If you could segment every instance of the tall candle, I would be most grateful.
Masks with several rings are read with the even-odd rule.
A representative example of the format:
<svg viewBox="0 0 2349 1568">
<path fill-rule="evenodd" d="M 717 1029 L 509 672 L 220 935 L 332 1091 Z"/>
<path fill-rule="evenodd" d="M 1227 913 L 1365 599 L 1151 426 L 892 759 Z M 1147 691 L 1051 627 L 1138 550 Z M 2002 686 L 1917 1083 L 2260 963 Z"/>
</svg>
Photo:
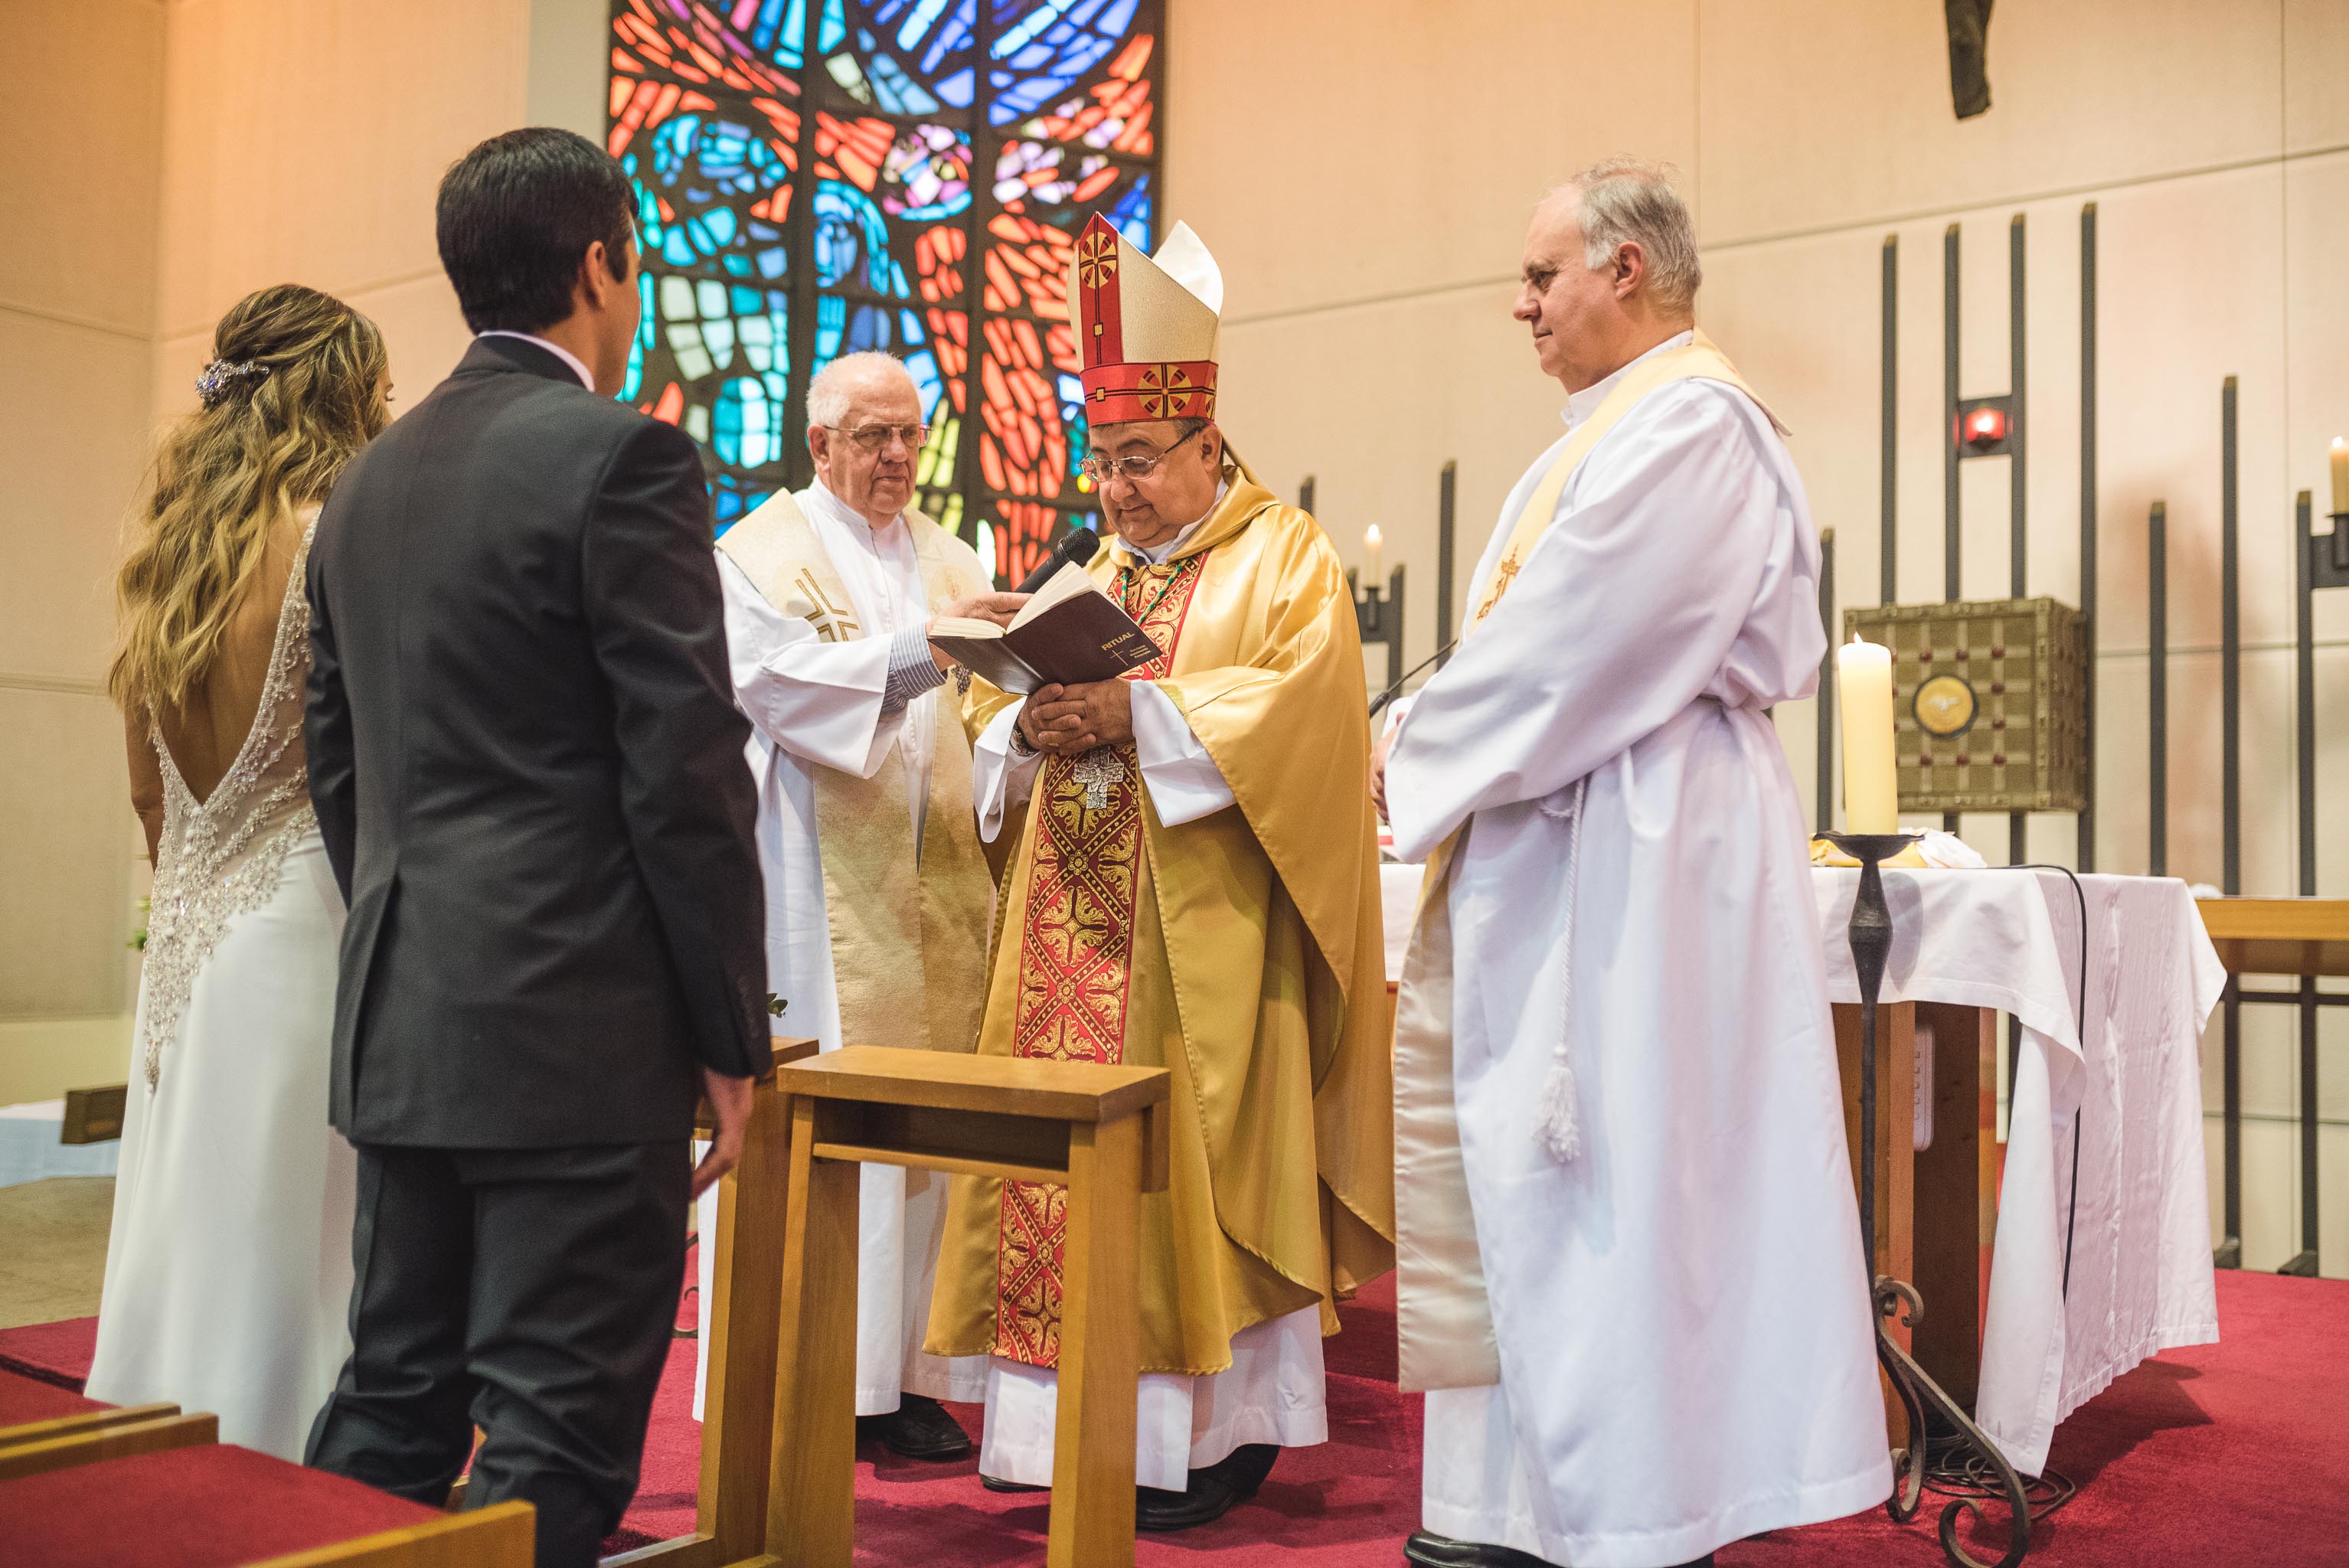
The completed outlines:
<svg viewBox="0 0 2349 1568">
<path fill-rule="evenodd" d="M 1374 522 L 1367 528 L 1364 538 L 1364 545 L 1366 556 L 1365 586 L 1376 589 L 1381 583 L 1381 562 L 1382 540 L 1379 527 Z M 2338 457 L 2336 459 L 2336 474 L 2340 471 Z M 2340 481 L 2336 477 L 2336 490 Z"/>
<path fill-rule="evenodd" d="M 2349 513 L 2349 438 L 2337 437 L 2333 439 L 2330 451 L 2331 468 L 2332 511 L 2336 514 Z"/>
<path fill-rule="evenodd" d="M 1855 638 L 1838 650 L 1837 671 L 1843 736 L 1846 830 L 1857 833 L 1890 833 L 1898 830 L 1892 665 L 1889 649 Z"/>
</svg>

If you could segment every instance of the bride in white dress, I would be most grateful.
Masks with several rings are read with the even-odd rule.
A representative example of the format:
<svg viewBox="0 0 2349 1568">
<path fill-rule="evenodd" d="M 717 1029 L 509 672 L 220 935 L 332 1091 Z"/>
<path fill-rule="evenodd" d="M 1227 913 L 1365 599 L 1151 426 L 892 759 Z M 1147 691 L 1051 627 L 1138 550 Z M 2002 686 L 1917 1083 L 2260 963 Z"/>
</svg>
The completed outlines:
<svg viewBox="0 0 2349 1568">
<path fill-rule="evenodd" d="M 216 358 L 197 383 L 203 406 L 166 435 L 132 551 L 117 581 L 122 634 L 109 688 L 126 714 L 134 802 L 146 827 L 155 872 L 90 1397 L 122 1405 L 164 1400 L 219 1416 L 221 1439 L 295 1460 L 348 1351 L 355 1156 L 327 1122 L 331 1027 L 343 908 L 309 802 L 301 738 L 309 624 L 303 569 L 318 506 L 344 464 L 387 423 L 387 356 L 375 325 L 326 294 L 280 284 L 240 302 L 215 331 Z"/>
</svg>

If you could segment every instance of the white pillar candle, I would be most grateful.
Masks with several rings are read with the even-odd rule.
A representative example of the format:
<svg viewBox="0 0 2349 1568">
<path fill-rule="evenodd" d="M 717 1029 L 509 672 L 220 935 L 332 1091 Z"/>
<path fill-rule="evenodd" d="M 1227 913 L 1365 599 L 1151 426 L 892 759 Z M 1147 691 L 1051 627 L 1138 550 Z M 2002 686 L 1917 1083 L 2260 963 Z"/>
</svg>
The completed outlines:
<svg viewBox="0 0 2349 1568">
<path fill-rule="evenodd" d="M 1899 830 L 1891 651 L 1855 638 L 1838 650 L 1837 673 L 1843 738 L 1846 830 L 1857 833 L 1890 833 Z"/>
<path fill-rule="evenodd" d="M 1366 586 L 1376 590 L 1381 584 L 1381 545 L 1382 542 L 1380 528 L 1374 523 L 1367 528 L 1364 538 L 1366 565 L 1364 574 Z"/>
<path fill-rule="evenodd" d="M 2333 513 L 2349 513 L 2349 438 L 2336 437 L 2332 441 L 2330 450 L 2330 469 Z"/>
</svg>

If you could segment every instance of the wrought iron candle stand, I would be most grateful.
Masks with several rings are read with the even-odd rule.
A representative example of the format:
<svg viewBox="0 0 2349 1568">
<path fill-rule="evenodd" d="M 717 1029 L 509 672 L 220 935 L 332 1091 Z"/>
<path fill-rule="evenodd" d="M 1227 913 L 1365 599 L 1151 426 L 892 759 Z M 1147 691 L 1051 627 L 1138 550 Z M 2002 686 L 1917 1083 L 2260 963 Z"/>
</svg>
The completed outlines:
<svg viewBox="0 0 2349 1568">
<path fill-rule="evenodd" d="M 1909 1447 L 1894 1451 L 1895 1490 L 1886 1507 L 1893 1520 L 1905 1523 L 1920 1511 L 1926 1470 L 1929 1431 L 1940 1432 L 1945 1451 L 1955 1450 L 1973 1471 L 1993 1477 L 2011 1511 L 2009 1548 L 1992 1565 L 1970 1555 L 1957 1539 L 1961 1515 L 1982 1516 L 1979 1498 L 1955 1498 L 1939 1515 L 1939 1537 L 1946 1557 L 1961 1568 L 2014 1568 L 2027 1553 L 2032 1514 L 2021 1477 L 1967 1414 L 1890 1335 L 1888 1322 L 1897 1311 L 1910 1327 L 1924 1316 L 1924 1304 L 1913 1285 L 1892 1276 L 1877 1274 L 1876 1193 L 1878 1001 L 1893 934 L 1878 864 L 1920 840 L 1920 834 L 1826 833 L 1821 836 L 1860 862 L 1860 877 L 1847 931 L 1860 1004 L 1860 1167 L 1858 1181 L 1862 1237 L 1869 1273 L 1877 1354 L 1908 1415 Z"/>
<path fill-rule="evenodd" d="M 1391 571 L 1383 593 L 1376 583 L 1364 584 L 1358 582 L 1358 573 L 1350 568 L 1347 573 L 1349 585 L 1353 593 L 1361 640 L 1365 646 L 1380 643 L 1386 645 L 1389 686 L 1399 684 L 1403 678 L 1403 568 L 1399 564 Z"/>
</svg>

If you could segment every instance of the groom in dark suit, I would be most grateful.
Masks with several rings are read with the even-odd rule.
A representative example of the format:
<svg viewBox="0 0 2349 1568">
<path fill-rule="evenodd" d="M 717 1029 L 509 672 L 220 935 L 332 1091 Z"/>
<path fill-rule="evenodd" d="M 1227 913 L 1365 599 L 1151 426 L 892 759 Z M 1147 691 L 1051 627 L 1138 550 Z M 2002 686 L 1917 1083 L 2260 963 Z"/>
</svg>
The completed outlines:
<svg viewBox="0 0 2349 1568">
<path fill-rule="evenodd" d="M 332 1119 L 359 1151 L 352 1354 L 312 1433 L 308 1462 L 429 1504 L 443 1501 L 481 1426 L 467 1505 L 520 1497 L 537 1506 L 538 1564 L 588 1565 L 634 1493 L 650 1406 L 675 1323 L 688 1200 L 738 1158 L 752 1078 L 771 1068 L 747 724 L 732 701 L 709 506 L 696 447 L 678 430 L 616 402 L 639 318 L 631 185 L 609 156 L 571 132 L 528 129 L 485 141 L 449 170 L 438 194 L 438 247 L 475 341 L 454 372 L 348 468 L 322 514 L 307 571 L 313 650 L 305 733 L 313 797 L 330 859 L 348 901 L 334 1038 Z M 719 1119 L 709 1158 L 688 1170 L 696 1098 L 706 1088 Z"/>
</svg>

